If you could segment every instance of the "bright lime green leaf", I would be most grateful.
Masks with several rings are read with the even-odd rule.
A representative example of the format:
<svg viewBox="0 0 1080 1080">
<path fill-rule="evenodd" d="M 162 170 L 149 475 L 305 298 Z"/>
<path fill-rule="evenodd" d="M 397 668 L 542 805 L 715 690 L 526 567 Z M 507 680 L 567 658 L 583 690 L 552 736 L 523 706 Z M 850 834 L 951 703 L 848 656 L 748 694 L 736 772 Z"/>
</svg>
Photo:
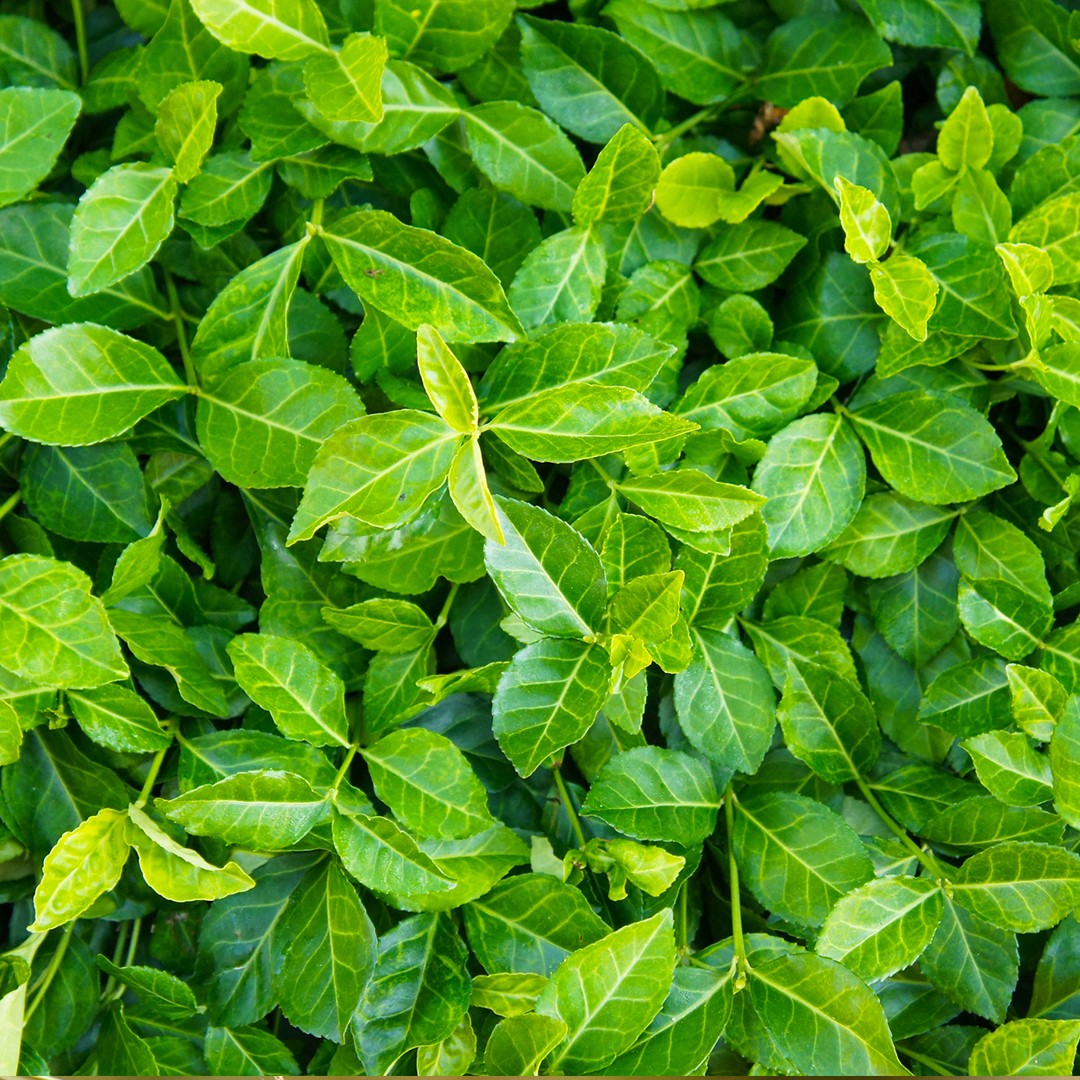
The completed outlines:
<svg viewBox="0 0 1080 1080">
<path fill-rule="evenodd" d="M 942 125 L 937 144 L 938 155 L 943 165 L 954 171 L 982 168 L 989 161 L 993 146 L 993 130 L 982 98 L 975 86 L 968 86 L 959 103 Z"/>
<path fill-rule="evenodd" d="M 429 398 L 439 414 L 450 426 L 463 433 L 476 433 L 478 423 L 478 406 L 471 382 L 460 362 L 433 327 L 422 324 L 417 331 L 417 358 L 420 375 Z"/>
<path fill-rule="evenodd" d="M 719 192 L 735 190 L 734 169 L 718 154 L 694 152 L 672 160 L 665 168 L 656 187 L 656 204 L 667 219 L 677 225 L 690 228 L 702 228 L 711 225 L 720 218 Z"/>
<path fill-rule="evenodd" d="M 155 134 L 163 153 L 172 164 L 175 177 L 179 183 L 187 183 L 197 175 L 212 145 L 217 119 L 217 101 L 223 89 L 220 83 L 208 80 L 182 83 L 167 94 L 158 105 Z"/>
<path fill-rule="evenodd" d="M 1080 699 L 1074 696 L 1069 700 L 1053 731 L 1049 751 L 1049 763 L 1052 774 L 1052 789 L 1054 808 L 1059 815 L 1075 828 L 1080 820 L 1080 737 Z"/>
<path fill-rule="evenodd" d="M 972 1051 L 968 1071 L 971 1076 L 994 1075 L 1024 1076 L 1069 1075 L 1072 1069 L 1080 1034 L 1080 1020 L 1057 1020 L 1024 1019 L 1012 1021 L 983 1036 Z"/>
<path fill-rule="evenodd" d="M 845 248 L 854 261 L 859 263 L 876 262 L 886 253 L 891 243 L 892 225 L 888 210 L 876 198 L 871 191 L 850 182 L 841 177 L 836 177 L 835 186 L 840 199 L 840 217 L 845 236 Z"/>
<path fill-rule="evenodd" d="M 938 283 L 922 261 L 910 256 L 895 254 L 884 263 L 871 267 L 870 273 L 876 303 L 915 340 L 924 342 L 928 334 L 927 323 L 935 311 L 939 289 Z"/>
<path fill-rule="evenodd" d="M 217 39 L 230 48 L 259 55 L 269 59 L 296 60 L 318 52 L 328 52 L 328 35 L 323 15 L 314 0 L 193 0 L 192 6 L 201 21 Z"/>
<path fill-rule="evenodd" d="M 308 57 L 304 67 L 304 82 L 309 98 L 320 113 L 330 121 L 376 123 L 383 119 L 382 78 L 387 56 L 387 44 L 384 39 L 367 34 L 350 34 L 335 54 L 317 53 Z"/>
<path fill-rule="evenodd" d="M 81 101 L 70 89 L 40 88 L 17 82 L 0 91 L 0 114 L 3 118 L 0 133 L 0 206 L 16 202 L 28 195 L 51 171 L 81 111 Z"/>
<path fill-rule="evenodd" d="M 572 202 L 573 217 L 577 225 L 588 227 L 600 224 L 620 224 L 637 220 L 651 205 L 660 175 L 660 161 L 655 147 L 637 126 L 627 123 L 617 131 L 598 155 L 586 178 L 579 183 Z"/>
</svg>

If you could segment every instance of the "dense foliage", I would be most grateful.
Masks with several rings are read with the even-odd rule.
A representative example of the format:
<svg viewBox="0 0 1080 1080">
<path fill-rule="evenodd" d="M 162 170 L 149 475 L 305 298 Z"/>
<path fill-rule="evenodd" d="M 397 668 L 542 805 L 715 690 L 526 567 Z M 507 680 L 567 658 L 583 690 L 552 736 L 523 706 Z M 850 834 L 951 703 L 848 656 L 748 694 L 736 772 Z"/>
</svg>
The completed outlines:
<svg viewBox="0 0 1080 1080">
<path fill-rule="evenodd" d="M 0 1073 L 318 1074 L 1071 1073 L 1080 1030 L 1080 535 L 1080 17 L 1049 0 L 577 0 L 567 6 L 469 0 L 3 0 L 0 21 L 1 544 L 0 605 Z"/>
</svg>

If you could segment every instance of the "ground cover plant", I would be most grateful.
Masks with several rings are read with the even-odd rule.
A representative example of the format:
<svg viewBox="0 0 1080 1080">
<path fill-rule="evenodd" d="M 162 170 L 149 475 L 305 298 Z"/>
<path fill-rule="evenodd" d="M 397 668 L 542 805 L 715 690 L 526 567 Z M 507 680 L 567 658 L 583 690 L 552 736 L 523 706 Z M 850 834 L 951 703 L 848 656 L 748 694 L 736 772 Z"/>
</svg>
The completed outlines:
<svg viewBox="0 0 1080 1080">
<path fill-rule="evenodd" d="M 583 0 L 540 6 L 508 0 L 5 0 L 0 6 L 0 465 L 0 1072 L 110 1074 L 1071 1074 L 1080 1032 L 1080 566 L 1080 17 L 1049 0 Z"/>
</svg>

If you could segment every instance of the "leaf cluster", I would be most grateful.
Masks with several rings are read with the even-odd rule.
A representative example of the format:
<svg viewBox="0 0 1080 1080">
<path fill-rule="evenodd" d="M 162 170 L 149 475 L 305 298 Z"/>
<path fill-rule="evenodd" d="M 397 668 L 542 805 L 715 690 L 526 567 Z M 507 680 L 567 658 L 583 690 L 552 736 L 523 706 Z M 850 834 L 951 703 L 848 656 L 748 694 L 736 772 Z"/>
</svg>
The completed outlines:
<svg viewBox="0 0 1080 1080">
<path fill-rule="evenodd" d="M 1052 0 L 575 0 L 560 6 L 501 0 L 5 0 L 0 10 L 0 1073 L 47 1075 L 1032 1075 L 1072 1073 L 1080 1029 L 1080 434 L 1080 16 Z"/>
</svg>

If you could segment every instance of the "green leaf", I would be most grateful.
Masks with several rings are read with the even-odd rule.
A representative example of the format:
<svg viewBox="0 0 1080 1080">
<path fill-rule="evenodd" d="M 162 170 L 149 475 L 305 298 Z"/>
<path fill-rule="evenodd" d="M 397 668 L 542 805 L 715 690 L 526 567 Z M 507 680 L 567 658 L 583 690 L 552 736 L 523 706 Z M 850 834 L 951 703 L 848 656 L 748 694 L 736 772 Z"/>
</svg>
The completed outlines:
<svg viewBox="0 0 1080 1080">
<path fill-rule="evenodd" d="M 764 497 L 741 486 L 717 482 L 702 471 L 689 468 L 636 477 L 619 482 L 616 489 L 644 511 L 670 528 L 692 532 L 711 532 L 729 528 L 743 521 L 763 505 Z"/>
<path fill-rule="evenodd" d="M 935 311 L 940 286 L 924 263 L 917 258 L 895 254 L 884 263 L 869 268 L 876 303 L 914 339 L 924 341 L 928 337 L 927 323 Z"/>
<path fill-rule="evenodd" d="M 127 687 L 115 684 L 111 684 L 91 689 L 66 692 L 65 698 L 84 733 L 98 744 L 117 751 L 150 753 L 164 749 L 171 745 L 171 735 L 166 731 L 147 702 Z"/>
<path fill-rule="evenodd" d="M 881 742 L 873 707 L 856 684 L 829 668 L 817 664 L 795 660 L 789 662 L 784 690 L 778 711 L 778 716 L 788 748 L 822 778 L 832 783 L 842 783 L 865 776 L 877 760 Z"/>
<path fill-rule="evenodd" d="M 919 711 L 919 719 L 959 736 L 976 735 L 1008 726 L 1010 721 L 1008 684 L 1001 661 L 988 657 L 981 657 L 947 669 L 935 678 L 925 692 Z"/>
<path fill-rule="evenodd" d="M 569 210 L 577 187 L 585 174 L 579 153 L 563 132 L 542 113 L 514 102 L 496 102 L 474 106 L 463 113 L 468 143 L 477 166 L 498 190 L 502 190 L 528 204 L 548 209 Z"/>
<path fill-rule="evenodd" d="M 31 682 L 52 687 L 92 688 L 127 677 L 128 671 L 100 600 L 90 594 L 91 580 L 73 565 L 49 557 L 23 554 L 9 556 L 0 561 L 0 607 L 5 612 L 0 635 L 6 668 Z"/>
<path fill-rule="evenodd" d="M 862 500 L 865 487 L 865 459 L 859 443 L 841 416 L 819 414 L 793 421 L 772 439 L 754 474 L 754 490 L 768 500 L 761 511 L 769 530 L 769 545 L 773 558 L 807 554 L 837 538 L 851 522 Z"/>
<path fill-rule="evenodd" d="M 844 967 L 826 958 L 800 951 L 754 962 L 748 984 L 753 1006 L 782 1054 L 804 1074 L 902 1075 L 904 1071 L 897 1058 L 883 1010 L 873 992 Z"/>
<path fill-rule="evenodd" d="M 851 421 L 867 446 L 876 467 L 897 491 L 916 501 L 936 505 L 974 499 L 1012 483 L 1016 477 L 1003 452 L 999 438 L 984 417 L 952 395 L 913 390 L 889 396 L 850 414 Z"/>
<path fill-rule="evenodd" d="M 417 3 L 400 0 L 380 0 L 375 11 L 375 30 L 386 36 L 393 52 L 442 72 L 456 71 L 480 59 L 503 33 L 513 14 L 513 5 L 507 0 L 480 0 L 479 4 L 466 0 L 421 0 Z"/>
<path fill-rule="evenodd" d="M 563 1020 L 568 1030 L 553 1051 L 545 1067 L 567 1073 L 597 1071 L 631 1046 L 660 1009 L 666 997 L 675 966 L 674 940 L 671 911 L 664 910 L 651 918 L 626 926 L 571 954 L 557 969 L 538 999 L 537 1012 Z"/>
<path fill-rule="evenodd" d="M 515 276 L 509 292 L 510 302 L 525 328 L 534 329 L 549 323 L 587 321 L 593 317 L 599 304 L 607 267 L 604 247 L 593 230 L 575 226 L 548 237 L 528 254 Z"/>
<path fill-rule="evenodd" d="M 382 528 L 396 527 L 414 519 L 429 497 L 445 481 L 454 453 L 463 437 L 439 418 L 410 409 L 361 417 L 338 428 L 316 454 L 305 485 L 305 491 L 289 534 L 289 544 L 310 538 L 324 524 L 349 516 Z"/>
<path fill-rule="evenodd" d="M 209 389 L 200 389 L 197 416 L 198 439 L 209 461 L 222 478 L 239 486 L 261 488 L 302 485 L 321 446 L 342 426 L 364 414 L 363 405 L 342 377 L 311 364 L 281 358 L 250 361 L 232 369 Z"/>
<path fill-rule="evenodd" d="M 26 341 L 13 355 L 0 388 L 0 421 L 6 429 L 36 442 L 64 445 L 86 445 L 121 435 L 148 413 L 183 394 L 186 389 L 162 355 L 150 346 L 102 326 L 86 323 L 52 328 Z"/>
<path fill-rule="evenodd" d="M 269 195 L 272 179 L 269 163 L 253 163 L 248 151 L 226 151 L 212 156 L 198 175 L 185 189 L 180 204 L 179 213 L 185 228 L 194 229 L 195 238 L 205 235 L 214 236 L 213 227 L 223 227 L 226 236 L 238 230 L 261 208 Z M 209 233 L 201 232 L 196 226 L 203 226 Z"/>
<path fill-rule="evenodd" d="M 539 400 L 530 400 L 503 408 L 487 426 L 514 450 L 536 461 L 575 461 L 675 438 L 694 429 L 689 423 L 664 413 L 637 392 L 621 387 L 585 384 L 564 387 L 548 392 Z"/>
<path fill-rule="evenodd" d="M 1049 801 L 1053 793 L 1051 785 L 1051 761 L 1034 749 L 1025 734 L 994 730 L 966 740 L 961 744 L 971 757 L 980 781 L 996 798 L 1010 806 L 1036 806 Z"/>
<path fill-rule="evenodd" d="M 1066 704 L 1067 695 L 1061 683 L 1050 673 L 1016 664 L 1008 664 L 1005 669 L 1011 696 L 1011 709 L 1013 717 L 1020 728 L 1040 742 L 1050 741 L 1056 724 Z"/>
<path fill-rule="evenodd" d="M 160 1016 L 171 1019 L 180 1019 L 201 1011 L 193 992 L 187 984 L 174 975 L 160 969 L 138 965 L 117 966 L 101 954 L 95 958 L 98 967 L 123 985 L 133 990 L 152 1005 L 153 1011 Z"/>
<path fill-rule="evenodd" d="M 562 637 L 589 637 L 598 632 L 605 605 L 605 586 L 602 566 L 596 553 L 574 529 L 543 509 L 511 499 L 499 498 L 500 522 L 507 542 L 503 546 L 489 541 L 485 549 L 485 561 L 492 579 L 511 609 L 524 621 L 541 633 Z"/>
<path fill-rule="evenodd" d="M 300 1071 L 290 1051 L 273 1035 L 254 1027 L 225 1028 L 213 1026 L 207 1029 L 205 1044 L 206 1064 L 218 1074 L 257 1076 L 271 1074 L 300 1075 Z"/>
<path fill-rule="evenodd" d="M 899 876 L 877 878 L 840 899 L 829 913 L 815 948 L 818 954 L 841 962 L 868 983 L 893 974 L 913 963 L 930 943 L 942 919 L 943 901 L 940 887 L 925 878 Z"/>
<path fill-rule="evenodd" d="M 776 280 L 806 243 L 805 238 L 777 223 L 758 220 L 752 220 L 723 228 L 703 250 L 694 265 L 695 270 L 708 282 L 718 288 L 734 292 L 755 291 Z"/>
<path fill-rule="evenodd" d="M 283 1012 L 290 1022 L 304 1031 L 341 1044 L 375 965 L 377 948 L 376 933 L 355 890 L 336 863 L 329 860 L 310 869 L 291 896 L 279 931 L 287 945 L 274 973 Z"/>
<path fill-rule="evenodd" d="M 840 198 L 840 217 L 845 236 L 845 249 L 855 262 L 861 263 L 876 262 L 886 253 L 890 245 L 892 234 L 892 223 L 888 211 L 869 190 L 837 176 L 835 186 Z"/>
<path fill-rule="evenodd" d="M 573 951 L 597 941 L 610 932 L 610 928 L 597 917 L 580 891 L 546 874 L 528 873 L 505 879 L 484 896 L 466 905 L 462 910 L 470 945 L 483 966 L 491 973 L 506 971 L 550 976 Z"/>
<path fill-rule="evenodd" d="M 692 633 L 695 649 L 690 665 L 675 676 L 674 704 L 680 727 L 695 749 L 719 765 L 746 773 L 756 773 L 770 745 L 775 727 L 775 697 L 767 670 L 755 656 L 738 641 L 719 631 L 695 628 Z"/>
<path fill-rule="evenodd" d="M 473 254 L 427 231 L 400 224 L 393 216 L 380 210 L 356 211 L 338 219 L 321 234 L 334 262 L 350 287 L 365 301 L 413 330 L 426 322 L 449 341 L 516 340 L 522 328 L 510 309 L 498 281 L 487 267 Z"/>
<path fill-rule="evenodd" d="M 763 69 L 756 82 L 757 95 L 786 108 L 796 105 L 804 98 L 819 94 L 838 106 L 845 104 L 854 97 L 863 79 L 870 73 L 891 63 L 891 51 L 863 21 L 849 15 L 821 14 L 791 18 L 771 34 L 765 44 Z"/>
<path fill-rule="evenodd" d="M 1080 1020 L 1056 1020 L 1025 1019 L 1012 1021 L 983 1036 L 973 1049 L 969 1063 L 969 1075 L 1047 1075 L 1057 1073 L 1067 1075 L 1072 1068 L 1080 1035 Z"/>
<path fill-rule="evenodd" d="M 542 20 L 526 15 L 518 18 L 522 40 L 521 59 L 529 85 L 544 110 L 566 130 L 590 142 L 605 143 L 627 122 L 648 132 L 661 116 L 665 95 L 658 74 L 646 55 L 615 34 L 601 28 L 565 22 Z"/>
<path fill-rule="evenodd" d="M 489 828 L 494 821 L 487 807 L 487 795 L 463 754 L 444 736 L 418 727 L 389 733 L 363 751 L 378 798 L 388 805 L 403 824 L 423 836 L 445 839 L 456 839 L 474 835 Z"/>
<path fill-rule="evenodd" d="M 209 863 L 196 852 L 179 844 L 151 818 L 133 805 L 128 811 L 129 823 L 127 833 L 128 842 L 137 850 L 141 872 L 150 888 L 167 899 L 177 902 L 197 900 L 215 900 L 248 890 L 254 886 L 254 880 L 236 863 L 231 861 L 221 868 Z"/>
<path fill-rule="evenodd" d="M 459 361 L 434 328 L 422 324 L 417 330 L 417 359 L 421 378 L 429 398 L 439 414 L 450 426 L 464 433 L 476 433 L 478 424 L 478 408 L 475 394 L 467 374 Z"/>
<path fill-rule="evenodd" d="M 127 814 L 106 808 L 82 822 L 76 829 L 64 834 L 45 858 L 41 878 L 34 895 L 35 918 L 32 927 L 32 932 L 44 932 L 79 917 L 104 893 L 112 889 L 119 880 L 130 850 L 127 834 Z"/>
<path fill-rule="evenodd" d="M 353 1029 L 358 1051 L 368 1072 L 385 1075 L 402 1054 L 410 1049 L 440 1041 L 452 1033 L 467 1010 L 472 988 L 464 966 L 468 954 L 449 917 L 444 914 L 422 914 L 406 919 L 380 938 L 376 965 L 355 1018 Z"/>
<path fill-rule="evenodd" d="M 1049 749 L 1049 766 L 1052 773 L 1052 795 L 1056 812 L 1075 828 L 1080 820 L 1080 776 L 1077 772 L 1077 764 L 1080 759 L 1080 700 L 1073 695 L 1068 701 L 1053 731 Z"/>
<path fill-rule="evenodd" d="M 374 651 L 405 652 L 420 648 L 429 643 L 434 632 L 433 624 L 424 611 L 411 602 L 387 598 L 373 598 L 343 609 L 323 608 L 323 619 L 336 630 Z"/>
<path fill-rule="evenodd" d="M 314 53 L 329 51 L 327 29 L 322 13 L 314 0 L 281 0 L 268 4 L 255 0 L 193 0 L 192 6 L 201 21 L 224 45 L 242 52 L 254 53 L 268 59 L 297 60 Z"/>
<path fill-rule="evenodd" d="M 586 227 L 602 224 L 618 224 L 635 221 L 649 209 L 660 174 L 660 162 L 656 149 L 639 128 L 628 122 L 618 129 L 598 155 L 586 178 L 579 183 L 573 197 L 572 208 L 575 224 Z"/>
<path fill-rule="evenodd" d="M 447 892 L 452 886 L 451 879 L 442 873 L 434 862 L 419 849 L 415 840 L 388 818 L 348 812 L 334 814 L 332 827 L 334 842 L 346 870 L 361 883 L 371 889 L 392 894 Z"/>
<path fill-rule="evenodd" d="M 1080 925 L 1074 917 L 1069 917 L 1051 934 L 1042 953 L 1035 975 L 1030 1006 L 1028 1012 L 1030 1017 L 1057 1020 L 1075 1019 L 1076 1000 L 1080 987 L 1080 968 L 1077 964 L 1076 946 Z"/>
<path fill-rule="evenodd" d="M 1080 213 L 1080 192 L 1073 192 L 1048 201 L 1029 213 L 1009 231 L 1008 238 L 1013 243 L 1026 243 L 1041 248 L 1049 255 L 1053 268 L 1055 284 L 1063 284 L 1080 280 L 1080 245 L 1077 241 L 1077 220 Z"/>
<path fill-rule="evenodd" d="M 742 879 L 748 888 L 767 909 L 800 925 L 820 926 L 838 899 L 874 877 L 869 857 L 853 830 L 834 811 L 812 799 L 788 792 L 777 792 L 738 801 L 734 832 L 731 839 Z"/>
<path fill-rule="evenodd" d="M 1034 843 L 1003 843 L 971 856 L 960 868 L 951 886 L 955 899 L 974 914 L 995 926 L 1022 933 L 1051 928 L 1080 904 L 1080 857 L 1069 851 L 1049 845 Z"/>
<path fill-rule="evenodd" d="M 181 84 L 168 93 L 159 104 L 155 128 L 155 135 L 163 153 L 173 166 L 173 173 L 178 183 L 187 183 L 197 175 L 212 145 L 217 118 L 217 100 L 223 89 L 222 84 L 209 80 L 203 80 Z"/>
<path fill-rule="evenodd" d="M 279 770 L 257 770 L 236 774 L 216 783 L 195 788 L 172 799 L 158 799 L 156 805 L 166 816 L 182 825 L 192 834 L 215 836 L 229 843 L 260 850 L 278 850 L 290 847 L 301 839 L 321 820 L 327 816 L 328 808 L 325 798 L 317 794 L 302 777 Z"/>
<path fill-rule="evenodd" d="M 81 101 L 70 89 L 40 88 L 16 84 L 0 90 L 0 113 L 3 117 L 3 126 L 0 130 L 0 207 L 19 201 L 35 189 L 50 173 L 81 111 Z"/>
<path fill-rule="evenodd" d="M 578 741 L 593 724 L 609 693 L 611 666 L 607 653 L 601 646 L 562 638 L 544 638 L 518 652 L 500 679 L 493 701 L 493 731 L 501 749 L 522 777 L 527 777 L 567 746 Z M 508 535 L 508 548 L 513 544 Z"/>
<path fill-rule="evenodd" d="M 315 745 L 349 745 L 344 699 L 345 687 L 338 675 L 328 667 L 303 642 L 267 634 L 246 634 L 235 638 L 229 643 L 227 651 L 235 666 L 235 678 L 246 694 L 270 713 L 279 729 L 288 738 L 304 740 Z"/>
<path fill-rule="evenodd" d="M 387 56 L 387 42 L 382 38 L 366 34 L 352 34 L 346 38 L 338 52 L 332 54 L 316 53 L 308 57 L 304 67 L 304 83 L 309 98 L 319 112 L 330 121 L 376 123 L 383 119 L 382 78 Z"/>
<path fill-rule="evenodd" d="M 491 1075 L 533 1076 L 537 1074 L 542 1062 L 552 1050 L 566 1036 L 567 1026 L 561 1019 L 536 1013 L 501 1020 L 492 1031 L 485 1050 L 485 1066 Z"/>
<path fill-rule="evenodd" d="M 689 846 L 703 841 L 714 831 L 720 799 L 708 769 L 695 759 L 679 751 L 640 746 L 613 757 L 595 778 L 582 808 L 582 814 L 597 817 L 622 833 L 640 840 L 658 840 Z"/>
<path fill-rule="evenodd" d="M 81 197 L 72 221 L 68 289 L 72 296 L 80 297 L 101 291 L 142 268 L 152 258 L 173 229 L 177 180 L 173 170 L 141 163 L 128 163 L 115 166 L 100 176 Z"/>
<path fill-rule="evenodd" d="M 523 1015 L 533 1010 L 537 997 L 549 980 L 541 974 L 505 972 L 491 975 L 477 975 L 472 978 L 472 1005 L 488 1009 L 503 1017 Z"/>
<path fill-rule="evenodd" d="M 915 46 L 933 46 L 962 50 L 970 55 L 975 51 L 981 31 L 981 8 L 975 0 L 858 0 L 861 6 L 880 34 L 888 40 Z"/>
</svg>

